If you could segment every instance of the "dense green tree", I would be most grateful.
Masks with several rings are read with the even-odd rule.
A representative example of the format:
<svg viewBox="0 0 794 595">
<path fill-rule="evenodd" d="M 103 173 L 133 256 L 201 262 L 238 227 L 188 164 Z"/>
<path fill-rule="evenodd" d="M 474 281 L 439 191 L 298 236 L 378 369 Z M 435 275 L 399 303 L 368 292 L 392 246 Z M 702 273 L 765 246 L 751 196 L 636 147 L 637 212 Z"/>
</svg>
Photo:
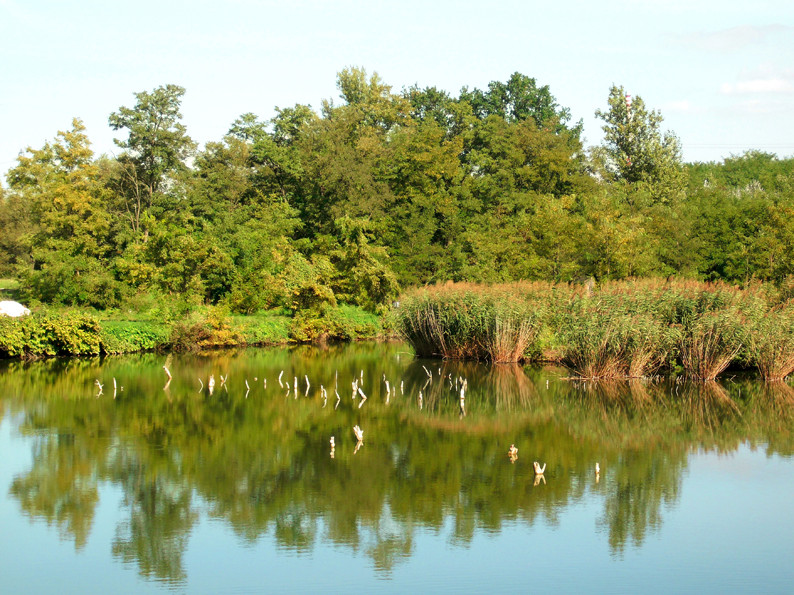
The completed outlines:
<svg viewBox="0 0 794 595">
<path fill-rule="evenodd" d="M 539 86 L 534 78 L 515 72 L 511 76 L 506 83 L 495 81 L 489 83 L 487 92 L 476 88 L 470 91 L 465 87 L 461 92 L 461 100 L 470 103 L 476 116 L 481 119 L 496 115 L 509 123 L 521 122 L 531 118 L 537 126 L 557 132 L 568 129 L 578 140 L 583 125 L 581 121 L 572 127 L 567 126 L 571 116 L 570 109 L 559 106 L 548 85 Z"/>
<path fill-rule="evenodd" d="M 27 231 L 19 249 L 28 251 L 29 264 L 19 269 L 27 296 L 50 302 L 73 304 L 87 304 L 104 307 L 118 303 L 119 289 L 107 267 L 107 260 L 112 249 L 107 214 L 108 195 L 100 180 L 83 122 L 74 118 L 71 130 L 58 132 L 54 142 L 45 144 L 41 149 L 30 149 L 18 158 L 18 165 L 9 172 L 7 177 L 11 190 L 17 197 L 16 204 L 23 208 L 22 216 L 28 218 L 27 223 L 20 223 Z"/>
<path fill-rule="evenodd" d="M 136 94 L 136 105 L 132 108 L 122 106 L 108 118 L 112 130 L 126 130 L 127 139 L 114 139 L 116 144 L 125 151 L 118 158 L 118 167 L 116 173 L 117 188 L 121 197 L 121 203 L 134 232 L 142 231 L 141 220 L 143 213 L 154 207 L 165 208 L 164 199 L 177 174 L 186 169 L 185 161 L 196 146 L 180 121 L 182 116 L 180 111 L 181 99 L 185 92 L 184 88 L 171 84 L 155 88 L 152 92 L 143 91 Z"/>
<path fill-rule="evenodd" d="M 661 133 L 660 128 L 663 119 L 659 111 L 647 109 L 643 100 L 638 96 L 632 99 L 623 88 L 613 85 L 609 93 L 607 111 L 596 110 L 595 116 L 604 121 L 604 144 L 595 155 L 603 167 L 601 172 L 616 180 L 637 186 L 640 191 L 648 191 L 653 202 L 674 203 L 682 198 L 685 181 L 681 160 L 681 151 L 678 139 L 672 132 Z M 626 196 L 633 202 L 635 196 L 630 194 Z"/>
</svg>

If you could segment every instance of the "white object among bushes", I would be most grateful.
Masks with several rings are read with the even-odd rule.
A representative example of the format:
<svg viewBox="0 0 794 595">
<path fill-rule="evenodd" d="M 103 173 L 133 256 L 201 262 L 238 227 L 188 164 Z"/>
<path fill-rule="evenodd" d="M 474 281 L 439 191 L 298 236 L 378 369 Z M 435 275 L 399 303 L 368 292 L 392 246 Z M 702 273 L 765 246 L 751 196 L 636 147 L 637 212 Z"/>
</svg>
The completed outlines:
<svg viewBox="0 0 794 595">
<path fill-rule="evenodd" d="M 12 301 L 0 301 L 0 315 L 3 315 L 11 317 L 19 317 L 31 314 L 30 310 L 18 302 Z"/>
</svg>

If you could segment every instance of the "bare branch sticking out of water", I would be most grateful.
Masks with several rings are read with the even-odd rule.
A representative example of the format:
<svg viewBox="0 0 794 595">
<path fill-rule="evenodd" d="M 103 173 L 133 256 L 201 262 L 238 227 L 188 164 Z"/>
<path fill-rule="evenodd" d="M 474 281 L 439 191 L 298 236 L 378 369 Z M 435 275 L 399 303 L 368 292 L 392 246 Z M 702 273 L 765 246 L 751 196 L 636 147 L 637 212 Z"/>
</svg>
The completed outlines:
<svg viewBox="0 0 794 595">
<path fill-rule="evenodd" d="M 432 381 L 432 374 L 423 364 L 422 366 L 426 373 L 429 379 L 428 382 Z"/>
</svg>

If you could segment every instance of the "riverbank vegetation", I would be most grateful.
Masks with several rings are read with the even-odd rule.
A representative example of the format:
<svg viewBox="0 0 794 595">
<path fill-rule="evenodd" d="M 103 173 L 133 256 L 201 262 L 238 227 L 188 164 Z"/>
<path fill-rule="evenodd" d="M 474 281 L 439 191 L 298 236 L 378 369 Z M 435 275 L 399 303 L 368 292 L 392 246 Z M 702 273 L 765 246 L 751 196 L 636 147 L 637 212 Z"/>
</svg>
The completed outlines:
<svg viewBox="0 0 794 595">
<path fill-rule="evenodd" d="M 731 365 L 756 368 L 766 381 L 780 381 L 794 371 L 794 304 L 789 288 L 758 283 L 742 289 L 720 282 L 704 282 L 656 279 L 605 282 L 598 285 L 555 284 L 538 282 L 496 285 L 448 284 L 414 290 L 403 297 L 395 325 L 420 355 L 459 359 L 481 359 L 493 361 L 562 361 L 579 378 L 598 379 L 650 377 L 662 372 L 686 375 L 697 380 L 713 380 Z"/>
<path fill-rule="evenodd" d="M 381 334 L 391 305 L 404 289 L 444 282 L 473 283 L 543 282 L 550 287 L 590 279 L 601 287 L 620 279 L 667 276 L 748 286 L 760 281 L 779 287 L 790 283 L 794 269 L 794 160 L 752 150 L 716 163 L 683 164 L 678 138 L 661 128 L 662 116 L 615 85 L 609 91 L 606 108 L 595 112 L 605 127 L 602 146 L 585 147 L 581 123 L 537 80 L 519 73 L 481 89 L 465 87 L 456 95 L 431 87 L 394 90 L 377 75 L 349 67 L 338 73 L 339 102 L 278 108 L 268 120 L 248 112 L 235 119 L 224 137 L 199 147 L 180 120 L 184 88 L 170 84 L 134 94 L 134 103 L 108 115 L 120 153 L 96 156 L 80 119 L 39 148 L 27 148 L 6 175 L 6 186 L 0 189 L 0 276 L 14 281 L 0 291 L 34 308 L 74 308 L 101 321 L 100 351 L 253 343 L 366 337 Z M 704 319 L 686 340 L 671 336 L 677 324 L 635 305 L 634 319 L 612 319 L 604 309 L 583 302 L 578 319 L 610 332 L 594 344 L 594 334 L 566 338 L 569 359 L 589 375 L 616 365 L 627 376 L 649 374 L 674 359 L 692 375 L 712 376 L 712 369 L 752 351 L 772 378 L 785 373 L 788 361 L 758 341 L 722 355 L 702 353 L 717 330 Z M 485 297 L 475 308 L 496 313 L 499 327 L 475 323 L 479 343 L 446 345 L 454 357 L 485 357 L 497 361 L 532 352 L 551 332 L 534 310 L 548 302 L 542 294 L 506 302 Z M 788 315 L 786 308 L 757 323 L 776 328 L 775 318 Z M 18 345 L 20 329 L 7 322 L 13 333 L 4 343 Z M 624 351 L 617 359 L 612 353 L 618 343 Z M 54 343 L 41 350 L 62 352 Z M 719 342 L 733 345 L 728 333 Z"/>
<path fill-rule="evenodd" d="M 189 309 L 168 309 L 140 312 L 96 311 L 66 308 L 38 308 L 31 315 L 19 318 L 0 317 L 0 357 L 34 358 L 61 355 L 89 355 L 131 353 L 141 351 L 181 351 L 253 345 L 265 345 L 332 340 L 379 339 L 386 334 L 382 320 L 374 314 L 355 306 L 339 306 L 325 309 L 319 318 L 292 315 L 284 310 L 272 310 L 244 316 L 231 314 L 222 307 L 194 306 Z"/>
</svg>

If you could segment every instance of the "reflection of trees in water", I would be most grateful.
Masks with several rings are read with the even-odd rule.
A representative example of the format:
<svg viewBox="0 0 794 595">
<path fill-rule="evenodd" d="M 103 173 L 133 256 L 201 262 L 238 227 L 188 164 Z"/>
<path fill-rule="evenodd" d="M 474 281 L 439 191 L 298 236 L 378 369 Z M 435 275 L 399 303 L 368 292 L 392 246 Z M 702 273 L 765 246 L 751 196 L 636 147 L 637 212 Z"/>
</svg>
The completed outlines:
<svg viewBox="0 0 794 595">
<path fill-rule="evenodd" d="M 252 542 L 271 533 L 280 547 L 305 553 L 325 541 L 368 554 L 379 572 L 389 573 L 399 561 L 411 555 L 417 530 L 451 528 L 450 543 L 465 548 L 479 531 L 499 532 L 505 523 L 557 523 L 561 509 L 593 492 L 604 498 L 604 514 L 599 521 L 614 552 L 622 552 L 627 543 L 639 544 L 661 524 L 663 507 L 677 502 L 688 453 L 695 446 L 728 449 L 747 439 L 764 441 L 774 452 L 791 453 L 792 388 L 739 381 L 732 384 L 670 385 L 663 382 L 568 383 L 549 371 L 456 362 L 424 362 L 435 377 L 430 385 L 421 361 L 411 359 L 401 346 L 368 346 L 360 351 L 331 347 L 267 352 L 224 352 L 218 360 L 204 355 L 178 356 L 172 365 L 171 401 L 163 397 L 162 357 L 120 358 L 61 367 L 45 362 L 0 377 L 0 394 L 20 395 L 7 406 L 26 411 L 25 429 L 52 432 L 52 437 L 37 443 L 32 470 L 16 478 L 11 490 L 28 514 L 55 522 L 81 547 L 86 541 L 97 500 L 96 481 L 105 479 L 123 487 L 127 517 L 118 527 L 112 551 L 119 559 L 137 564 L 142 575 L 179 584 L 186 577 L 182 561 L 189 533 L 198 519 L 197 495 L 212 517 L 224 519 L 242 540 Z M 275 379 L 283 368 L 285 378 L 310 376 L 313 388 L 308 397 L 286 397 Z M 127 388 L 117 399 L 94 399 L 90 386 L 99 375 L 117 378 Z M 229 392 L 199 393 L 197 377 L 229 373 Z M 317 392 L 321 383 L 331 391 L 338 375 L 342 404 L 323 408 Z M 361 408 L 351 398 L 350 381 L 363 371 L 368 402 Z M 548 463 L 547 483 L 534 487 L 531 466 L 534 459 Z M 351 427 L 360 423 L 366 432 L 364 447 L 354 456 Z M 465 418 L 460 418 L 458 377 L 468 378 Z M 507 460 L 507 447 L 514 441 L 520 449 L 515 465 Z M 397 392 L 387 406 L 383 373 Z M 336 459 L 329 459 L 328 439 L 333 434 L 337 439 Z M 426 384 L 424 409 L 418 409 L 416 395 Z M 604 471 L 596 485 L 593 468 L 597 460 Z M 31 381 L 29 373 L 46 378 L 43 384 Z M 245 380 L 255 387 L 245 399 Z M 263 390 L 262 377 L 268 377 L 269 389 Z"/>
<path fill-rule="evenodd" d="M 141 575 L 177 584 L 187 578 L 182 563 L 182 557 L 187 545 L 189 533 L 199 515 L 192 507 L 190 487 L 179 473 L 160 473 L 157 465 L 147 464 L 136 450 L 118 447 L 107 463 L 110 479 L 120 484 L 124 491 L 124 504 L 129 509 L 129 519 L 118 526 L 112 546 L 113 555 L 128 563 L 137 563 Z"/>
<path fill-rule="evenodd" d="M 95 472 L 95 453 L 86 451 L 84 442 L 76 442 L 73 436 L 65 434 L 57 436 L 48 436 L 37 440 L 33 455 L 34 461 L 32 469 L 26 475 L 16 477 L 11 486 L 10 493 L 19 500 L 24 512 L 31 517 L 44 519 L 49 524 L 56 524 L 63 536 L 70 536 L 75 541 L 75 547 L 78 551 L 85 546 L 93 523 L 95 508 L 99 500 Z"/>
</svg>

